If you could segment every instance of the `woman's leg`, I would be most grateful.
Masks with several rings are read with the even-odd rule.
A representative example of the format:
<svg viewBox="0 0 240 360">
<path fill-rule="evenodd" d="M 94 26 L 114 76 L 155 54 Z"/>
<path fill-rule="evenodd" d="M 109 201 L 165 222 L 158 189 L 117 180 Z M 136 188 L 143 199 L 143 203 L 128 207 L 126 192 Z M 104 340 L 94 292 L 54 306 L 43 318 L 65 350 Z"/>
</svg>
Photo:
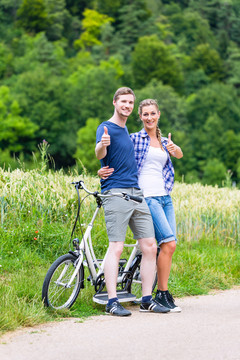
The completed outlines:
<svg viewBox="0 0 240 360">
<path fill-rule="evenodd" d="M 174 252 L 176 248 L 176 241 L 172 241 L 167 243 L 162 243 L 160 246 L 160 252 L 157 261 L 157 268 L 158 286 L 158 290 L 160 290 L 164 291 L 168 290 L 168 281 L 170 273 L 172 262 L 172 257 Z"/>
<path fill-rule="evenodd" d="M 163 197 L 147 198 L 146 201 L 152 215 L 155 231 L 155 235 L 158 243 L 160 243 L 160 252 L 157 261 L 158 287 L 159 290 L 168 290 L 168 281 L 170 273 L 172 262 L 172 257 L 174 252 L 176 248 L 176 230 L 175 215 L 173 206 L 172 201 L 170 196 L 161 196 Z"/>
</svg>

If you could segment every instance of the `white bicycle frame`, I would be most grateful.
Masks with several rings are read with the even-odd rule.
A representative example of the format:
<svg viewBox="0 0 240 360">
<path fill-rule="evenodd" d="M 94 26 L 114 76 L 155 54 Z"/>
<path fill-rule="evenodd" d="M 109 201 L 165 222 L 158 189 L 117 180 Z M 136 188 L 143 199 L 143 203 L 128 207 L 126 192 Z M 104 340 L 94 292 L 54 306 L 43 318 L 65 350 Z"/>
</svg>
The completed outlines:
<svg viewBox="0 0 240 360">
<path fill-rule="evenodd" d="M 73 281 L 79 271 L 82 264 L 88 267 L 91 275 L 91 280 L 93 286 L 96 280 L 99 275 L 103 274 L 104 270 L 104 265 L 108 249 L 105 255 L 103 261 L 99 262 L 95 255 L 92 243 L 91 234 L 94 222 L 100 209 L 101 208 L 97 207 L 90 222 L 87 227 L 87 228 L 79 245 L 79 250 L 76 250 L 78 257 L 76 261 L 76 266 L 75 270 L 66 286 L 68 288 L 70 288 Z M 124 247 L 134 247 L 125 266 L 124 273 L 120 276 L 118 276 L 117 281 L 118 284 L 122 282 L 126 272 L 129 270 L 133 260 L 140 251 L 138 241 L 133 244 L 124 244 Z M 109 196 L 99 194 L 99 197 L 122 196 L 122 193 L 117 193 Z M 91 193 L 83 186 L 85 191 Z M 86 264 L 84 259 L 84 255 L 86 259 Z M 98 271 L 95 271 L 97 267 Z"/>
</svg>

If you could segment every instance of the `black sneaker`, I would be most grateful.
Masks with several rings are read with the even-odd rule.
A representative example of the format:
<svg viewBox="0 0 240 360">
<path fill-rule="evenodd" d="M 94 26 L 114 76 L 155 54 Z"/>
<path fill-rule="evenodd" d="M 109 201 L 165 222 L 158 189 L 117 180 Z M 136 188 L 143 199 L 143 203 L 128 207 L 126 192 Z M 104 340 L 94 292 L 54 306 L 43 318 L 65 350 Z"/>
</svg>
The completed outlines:
<svg viewBox="0 0 240 360">
<path fill-rule="evenodd" d="M 181 312 L 182 310 L 181 308 L 176 305 L 175 306 L 174 300 L 171 294 L 170 294 L 168 290 L 166 291 L 157 291 L 156 298 L 155 296 L 155 301 L 161 305 L 162 305 L 170 309 L 170 312 Z"/>
<path fill-rule="evenodd" d="M 120 301 L 114 301 L 110 306 L 106 305 L 106 314 L 109 314 L 115 316 L 127 316 L 131 315 L 131 312 L 123 307 L 119 302 Z"/>
<path fill-rule="evenodd" d="M 152 299 L 151 301 L 147 302 L 141 303 L 140 308 L 140 312 L 147 312 L 162 313 L 166 313 L 170 311 L 170 309 L 160 304 L 154 300 Z"/>
</svg>

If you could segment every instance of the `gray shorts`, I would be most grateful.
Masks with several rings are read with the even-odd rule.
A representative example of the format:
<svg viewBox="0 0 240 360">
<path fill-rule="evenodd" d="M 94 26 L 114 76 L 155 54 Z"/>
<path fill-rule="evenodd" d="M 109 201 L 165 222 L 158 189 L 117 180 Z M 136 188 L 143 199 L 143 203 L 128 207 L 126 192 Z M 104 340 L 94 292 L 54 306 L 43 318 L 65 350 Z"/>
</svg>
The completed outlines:
<svg viewBox="0 0 240 360">
<path fill-rule="evenodd" d="M 139 239 L 146 238 L 155 237 L 154 229 L 151 214 L 147 205 L 143 197 L 143 191 L 135 188 L 114 188 L 103 193 L 108 194 L 115 193 L 124 192 L 131 195 L 138 196 L 143 198 L 143 203 L 138 203 L 131 200 L 127 201 L 124 199 L 119 197 L 113 196 L 112 197 L 103 199 L 103 206 L 105 215 L 105 219 L 107 230 L 108 237 L 110 242 L 119 241 L 124 242 L 126 236 L 127 226 L 129 225 L 134 235 L 134 239 Z"/>
</svg>

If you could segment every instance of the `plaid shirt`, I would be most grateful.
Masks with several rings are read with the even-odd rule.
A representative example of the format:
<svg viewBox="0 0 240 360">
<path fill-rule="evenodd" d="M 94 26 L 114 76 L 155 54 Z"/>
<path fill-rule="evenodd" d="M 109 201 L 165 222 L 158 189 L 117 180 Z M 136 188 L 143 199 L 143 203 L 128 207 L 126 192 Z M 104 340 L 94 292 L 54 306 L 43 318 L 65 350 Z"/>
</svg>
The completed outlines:
<svg viewBox="0 0 240 360">
<path fill-rule="evenodd" d="M 150 143 L 150 138 L 145 129 L 143 129 L 137 133 L 133 133 L 129 135 L 134 145 L 135 158 L 137 163 L 138 173 L 139 175 L 140 173 L 142 168 L 148 152 L 149 151 Z M 168 140 L 167 138 L 163 137 L 161 139 L 162 145 L 165 150 L 167 154 L 167 160 L 165 165 L 163 168 L 163 177 L 165 185 L 165 189 L 169 195 L 171 191 L 172 191 L 174 183 L 174 170 L 173 165 L 171 161 L 169 153 L 166 147 Z"/>
</svg>

